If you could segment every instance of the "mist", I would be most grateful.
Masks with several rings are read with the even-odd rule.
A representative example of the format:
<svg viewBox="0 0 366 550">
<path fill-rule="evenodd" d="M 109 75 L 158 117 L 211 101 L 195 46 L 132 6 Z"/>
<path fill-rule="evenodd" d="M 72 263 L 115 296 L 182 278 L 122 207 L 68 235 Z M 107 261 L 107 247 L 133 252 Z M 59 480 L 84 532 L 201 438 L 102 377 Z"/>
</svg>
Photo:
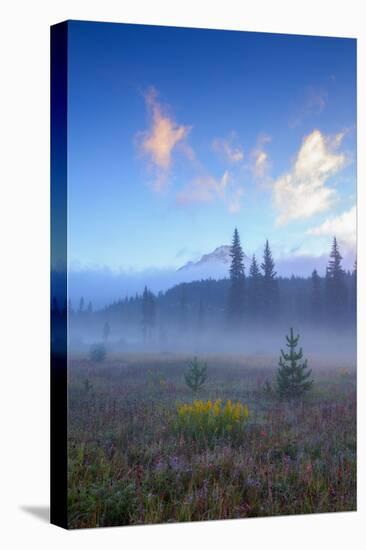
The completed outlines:
<svg viewBox="0 0 366 550">
<path fill-rule="evenodd" d="M 291 326 L 299 335 L 305 353 L 347 359 L 351 364 L 356 361 L 355 300 L 352 274 L 346 277 L 347 289 L 347 300 L 339 306 L 337 317 L 328 305 L 325 287 L 325 278 L 319 278 L 319 290 L 314 291 L 312 278 L 278 278 L 278 303 L 269 310 L 246 301 L 243 318 L 239 324 L 230 324 L 227 314 L 227 306 L 230 283 L 228 279 L 209 279 L 176 284 L 164 292 L 153 293 L 150 286 L 140 287 L 140 292 L 131 296 L 116 300 L 103 307 L 95 307 L 94 303 L 83 298 L 69 303 L 68 314 L 69 348 L 70 353 L 87 353 L 94 344 L 103 342 L 110 354 L 131 353 L 182 354 L 197 355 L 214 353 L 225 354 L 240 354 L 270 357 L 273 363 L 277 360 L 281 347 L 285 347 L 285 337 Z"/>
</svg>

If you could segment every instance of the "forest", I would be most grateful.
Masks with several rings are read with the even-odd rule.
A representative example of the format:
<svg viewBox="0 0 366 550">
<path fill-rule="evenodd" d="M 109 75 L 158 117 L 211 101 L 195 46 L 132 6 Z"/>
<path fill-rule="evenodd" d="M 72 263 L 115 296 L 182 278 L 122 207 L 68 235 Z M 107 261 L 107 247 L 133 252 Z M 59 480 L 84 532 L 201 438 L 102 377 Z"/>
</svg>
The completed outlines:
<svg viewBox="0 0 366 550">
<path fill-rule="evenodd" d="M 69 348 L 74 349 L 83 349 L 94 342 L 103 342 L 115 349 L 129 350 L 142 349 L 149 350 L 190 349 L 210 351 L 226 350 L 229 344 L 236 346 L 253 344 L 253 336 L 263 327 L 269 327 L 276 335 L 294 325 L 306 331 L 318 332 L 327 330 L 340 331 L 344 334 L 352 334 L 355 329 L 357 269 L 356 260 L 352 272 L 343 270 L 340 246 L 334 236 L 325 273 L 321 274 L 314 269 L 310 276 L 285 278 L 277 275 L 275 262 L 267 239 L 261 260 L 253 256 L 247 274 L 245 271 L 239 233 L 235 228 L 231 248 L 231 263 L 227 278 L 217 280 L 212 278 L 179 284 L 155 295 L 146 284 L 140 294 L 120 298 L 100 309 L 94 311 L 92 302 L 82 297 L 76 306 L 70 302 L 60 307 L 55 297 L 52 302 L 52 315 L 55 325 L 68 314 L 69 332 Z"/>
</svg>

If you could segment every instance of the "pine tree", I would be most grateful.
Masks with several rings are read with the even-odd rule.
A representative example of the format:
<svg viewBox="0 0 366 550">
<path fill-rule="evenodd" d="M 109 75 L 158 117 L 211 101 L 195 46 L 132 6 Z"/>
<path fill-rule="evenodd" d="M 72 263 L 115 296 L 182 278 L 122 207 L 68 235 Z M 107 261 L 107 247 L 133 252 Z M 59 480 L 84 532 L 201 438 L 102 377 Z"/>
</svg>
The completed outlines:
<svg viewBox="0 0 366 550">
<path fill-rule="evenodd" d="M 197 392 L 201 388 L 205 382 L 207 378 L 207 363 L 200 364 L 196 356 L 190 363 L 188 372 L 184 374 L 186 384 L 193 392 Z"/>
<path fill-rule="evenodd" d="M 274 271 L 275 265 L 270 248 L 268 239 L 265 245 L 263 259 L 261 266 L 263 273 L 262 277 L 263 299 L 264 314 L 273 316 L 278 305 L 278 288 L 275 269 Z"/>
<path fill-rule="evenodd" d="M 231 260 L 231 264 L 229 272 L 230 274 L 230 284 L 228 302 L 228 317 L 230 322 L 238 327 L 242 323 L 244 312 L 245 288 L 244 255 L 240 242 L 240 238 L 237 228 L 235 228 L 230 252 Z"/>
<path fill-rule="evenodd" d="M 300 337 L 298 334 L 295 338 L 292 327 L 289 336 L 286 336 L 286 344 L 289 349 L 289 352 L 285 352 L 282 348 L 279 363 L 279 367 L 277 373 L 277 386 L 278 392 L 281 398 L 296 398 L 301 396 L 312 387 L 314 381 L 310 379 L 312 371 L 308 369 L 307 360 L 305 360 L 301 363 L 299 363 L 303 357 L 303 351 L 301 347 L 298 352 L 296 349 Z"/>
<path fill-rule="evenodd" d="M 343 270 L 341 264 L 342 259 L 343 259 L 339 251 L 338 244 L 336 237 L 334 237 L 333 240 L 332 249 L 330 255 L 330 259 L 328 264 L 328 268 L 334 278 L 338 277 L 343 275 Z"/>
<path fill-rule="evenodd" d="M 340 253 L 336 237 L 334 236 L 330 257 L 326 271 L 326 293 L 327 311 L 330 318 L 334 323 L 340 322 L 346 313 L 347 305 L 347 289 L 345 281 L 345 274 L 341 263 L 343 258 Z"/>
<path fill-rule="evenodd" d="M 255 255 L 253 255 L 251 264 L 250 266 L 248 282 L 248 306 L 249 312 L 252 318 L 257 318 L 261 311 L 262 301 L 261 289 L 262 291 L 262 276 L 258 265 L 256 259 Z"/>
</svg>

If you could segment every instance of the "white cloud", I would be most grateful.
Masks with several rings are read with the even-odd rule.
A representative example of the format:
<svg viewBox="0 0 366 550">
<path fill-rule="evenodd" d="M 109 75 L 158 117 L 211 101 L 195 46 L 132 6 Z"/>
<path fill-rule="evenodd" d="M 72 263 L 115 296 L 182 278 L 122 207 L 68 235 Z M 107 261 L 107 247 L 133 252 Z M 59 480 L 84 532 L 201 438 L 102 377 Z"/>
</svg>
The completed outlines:
<svg viewBox="0 0 366 550">
<path fill-rule="evenodd" d="M 346 155 L 335 152 L 341 143 L 344 134 L 340 133 L 332 138 L 326 137 L 319 130 L 315 130 L 305 137 L 296 157 L 292 169 L 276 180 L 273 185 L 273 196 L 274 206 L 278 211 L 277 224 L 284 224 L 294 220 L 309 218 L 314 215 L 328 210 L 334 203 L 337 197 L 336 191 L 325 185 L 329 178 L 341 170 L 346 165 Z"/>
<path fill-rule="evenodd" d="M 257 146 L 253 149 L 251 153 L 252 165 L 252 171 L 255 177 L 259 179 L 263 179 L 267 175 L 269 167 L 269 158 L 268 154 L 265 150 L 265 145 L 271 141 L 271 137 L 266 134 L 261 134 L 257 141 Z"/>
<path fill-rule="evenodd" d="M 230 213 L 236 213 L 240 211 L 241 205 L 241 200 L 243 193 L 243 189 L 237 186 L 235 186 L 231 175 L 228 171 L 225 171 L 222 177 L 218 179 L 210 175 L 199 176 L 186 185 L 182 190 L 177 193 L 177 202 L 182 205 L 198 203 L 212 203 L 220 199 L 226 206 Z"/>
<path fill-rule="evenodd" d="M 192 128 L 188 126 L 179 125 L 163 111 L 161 104 L 157 100 L 157 91 L 151 87 L 145 97 L 145 101 L 151 118 L 151 127 L 147 131 L 139 133 L 138 138 L 140 149 L 143 153 L 149 157 L 150 161 L 156 172 L 156 180 L 153 186 L 154 190 L 161 191 L 166 185 L 169 172 L 172 162 L 172 153 L 179 143 L 183 143 Z M 186 143 L 182 150 L 186 155 L 192 157 L 193 153 L 189 146 Z"/>
<path fill-rule="evenodd" d="M 335 236 L 339 241 L 352 248 L 355 248 L 356 242 L 356 206 L 354 205 L 351 209 L 339 215 L 339 216 L 326 219 L 322 224 L 317 227 L 312 228 L 307 231 L 307 234 L 312 235 L 332 237 Z"/>
<path fill-rule="evenodd" d="M 235 133 L 231 133 L 229 137 L 225 139 L 218 139 L 218 138 L 213 141 L 213 149 L 231 163 L 238 163 L 244 160 L 244 153 L 242 147 L 234 144 L 235 138 Z"/>
<path fill-rule="evenodd" d="M 268 156 L 266 152 L 264 151 L 258 151 L 256 155 L 255 162 L 255 172 L 258 177 L 263 176 L 266 171 L 268 163 Z"/>
</svg>

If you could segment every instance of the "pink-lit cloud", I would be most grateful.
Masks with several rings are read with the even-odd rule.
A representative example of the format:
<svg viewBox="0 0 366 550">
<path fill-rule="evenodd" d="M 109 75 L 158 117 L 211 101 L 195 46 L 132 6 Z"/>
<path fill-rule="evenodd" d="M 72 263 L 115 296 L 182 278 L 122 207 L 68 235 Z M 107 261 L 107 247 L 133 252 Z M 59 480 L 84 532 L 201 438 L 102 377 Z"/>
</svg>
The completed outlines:
<svg viewBox="0 0 366 550">
<path fill-rule="evenodd" d="M 150 88 L 144 97 L 150 118 L 150 125 L 149 129 L 143 132 L 139 133 L 138 138 L 139 147 L 142 153 L 149 159 L 150 165 L 153 169 L 155 174 L 155 180 L 153 186 L 154 190 L 159 191 L 163 190 L 166 186 L 168 182 L 168 178 L 173 161 L 173 153 L 181 143 L 181 152 L 192 159 L 194 153 L 185 141 L 191 129 L 191 126 L 177 124 L 173 118 L 169 116 L 157 98 L 158 96 L 157 92 L 154 88 Z"/>
</svg>

